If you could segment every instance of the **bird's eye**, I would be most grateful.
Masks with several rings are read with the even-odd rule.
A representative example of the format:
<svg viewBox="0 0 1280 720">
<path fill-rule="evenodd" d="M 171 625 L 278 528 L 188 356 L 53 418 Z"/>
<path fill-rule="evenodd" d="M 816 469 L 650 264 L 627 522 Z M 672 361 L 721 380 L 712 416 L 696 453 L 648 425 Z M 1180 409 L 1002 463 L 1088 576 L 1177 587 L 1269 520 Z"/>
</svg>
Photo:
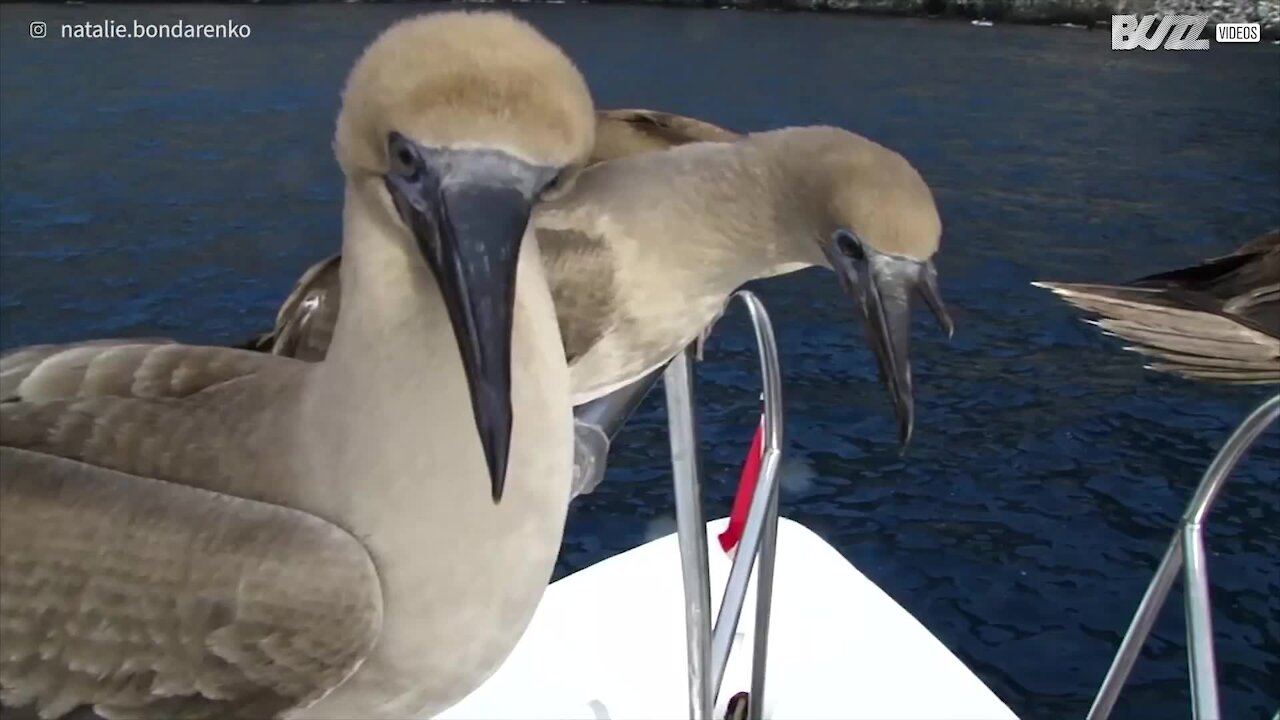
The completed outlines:
<svg viewBox="0 0 1280 720">
<path fill-rule="evenodd" d="M 554 175 L 551 179 L 544 184 L 538 195 L 543 199 L 548 199 L 555 196 L 562 188 L 564 184 L 564 179 L 566 172 L 562 170 Z"/>
<path fill-rule="evenodd" d="M 865 259 L 865 252 L 860 241 L 850 232 L 843 230 L 836 231 L 834 240 L 837 248 L 844 256 L 856 261 L 861 261 Z"/>
<path fill-rule="evenodd" d="M 397 135 L 392 137 L 389 146 L 391 165 L 392 172 L 410 181 L 418 179 L 419 167 L 417 155 L 407 141 L 402 137 Z"/>
<path fill-rule="evenodd" d="M 576 175 L 576 168 L 570 167 L 566 167 L 557 172 L 552 178 L 545 183 L 539 192 L 539 198 L 542 200 L 552 200 L 558 198 L 566 193 L 574 183 Z"/>
</svg>

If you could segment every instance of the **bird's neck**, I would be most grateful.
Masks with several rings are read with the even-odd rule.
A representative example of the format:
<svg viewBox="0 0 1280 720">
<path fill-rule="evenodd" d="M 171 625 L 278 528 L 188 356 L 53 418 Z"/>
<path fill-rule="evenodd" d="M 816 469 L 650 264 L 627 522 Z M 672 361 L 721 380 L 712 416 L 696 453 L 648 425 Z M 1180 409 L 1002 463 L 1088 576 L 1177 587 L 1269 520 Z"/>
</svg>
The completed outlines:
<svg viewBox="0 0 1280 720">
<path fill-rule="evenodd" d="M 689 256 L 688 269 L 706 275 L 707 286 L 717 294 L 730 292 L 750 280 L 770 277 L 825 263 L 817 239 L 821 233 L 821 212 L 816 209 L 811 179 L 798 177 L 792 162 L 775 148 L 748 142 L 689 146 L 682 171 L 677 174 L 667 199 L 680 205 L 681 224 L 644 240 L 671 244 L 671 252 L 661 258 Z M 655 162 L 666 160 L 655 154 Z"/>
<path fill-rule="evenodd" d="M 827 262 L 820 248 L 825 234 L 829 232 L 825 199 L 829 193 L 826 181 L 817 168 L 783 146 L 753 142 L 744 144 L 743 154 L 751 153 L 745 173 L 757 178 L 752 185 L 760 195 L 755 199 L 760 209 L 755 213 L 756 225 L 747 235 L 748 241 L 764 247 L 757 250 L 762 257 L 760 266 L 765 270 L 755 277 L 768 277 L 791 272 L 810 266 L 826 266 Z"/>
<path fill-rule="evenodd" d="M 341 308 L 328 355 L 309 375 L 299 437 L 306 476 L 316 490 L 311 511 L 350 531 L 365 545 L 377 567 L 383 594 L 384 631 L 358 673 L 308 711 L 310 717 L 368 717 L 368 697 L 384 697 L 383 716 L 406 717 L 420 710 L 429 716 L 460 699 L 472 678 L 490 674 L 511 650 L 550 578 L 563 531 L 572 471 L 572 421 L 567 368 L 536 244 L 526 237 L 519 261 L 516 305 L 513 313 L 511 402 L 515 413 L 506 489 L 501 504 L 494 504 L 457 341 L 434 277 L 389 211 L 380 211 L 374 194 L 348 186 L 345 204 Z M 425 652 L 423 648 L 447 648 L 450 652 Z"/>
<path fill-rule="evenodd" d="M 381 213 L 369 211 L 368 200 L 349 184 L 343 214 L 343 261 L 341 267 L 342 304 L 327 357 L 315 374 L 324 393 L 341 395 L 355 407 L 374 406 L 413 393 L 429 374 L 423 369 L 439 365 L 442 353 L 457 353 L 447 312 L 439 299 L 439 286 L 426 266 L 400 234 L 404 232 Z"/>
</svg>

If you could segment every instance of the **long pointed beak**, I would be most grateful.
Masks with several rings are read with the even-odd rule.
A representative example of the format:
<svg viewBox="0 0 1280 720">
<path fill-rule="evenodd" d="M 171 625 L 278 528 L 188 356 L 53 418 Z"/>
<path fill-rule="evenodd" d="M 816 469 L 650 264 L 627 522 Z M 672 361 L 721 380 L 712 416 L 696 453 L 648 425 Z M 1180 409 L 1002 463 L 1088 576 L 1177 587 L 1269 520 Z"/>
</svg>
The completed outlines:
<svg viewBox="0 0 1280 720">
<path fill-rule="evenodd" d="M 878 252 L 851 232 L 839 230 L 824 249 L 845 291 L 857 300 L 879 368 L 882 381 L 889 393 L 898 423 L 900 443 L 904 449 L 910 443 L 914 422 L 913 390 L 909 354 L 911 295 L 913 290 L 920 293 L 950 338 L 955 329 L 939 292 L 936 269 L 931 261 Z"/>
<path fill-rule="evenodd" d="M 490 475 L 493 501 L 500 501 L 505 481 L 513 419 L 511 396 L 511 341 L 518 255 L 531 207 L 530 201 L 513 188 L 478 185 L 457 185 L 443 193 L 441 232 L 446 259 L 439 279 L 465 369 L 475 418 Z"/>
<path fill-rule="evenodd" d="M 387 183 L 401 215 L 411 229 L 421 253 L 435 275 L 454 330 L 470 394 L 475 421 L 488 468 L 494 503 L 501 499 L 505 482 L 513 420 L 511 393 L 511 341 L 518 257 L 532 205 L 529 175 L 513 157 L 499 162 L 491 151 L 448 151 L 448 155 L 422 168 L 423 177 L 389 178 Z"/>
</svg>

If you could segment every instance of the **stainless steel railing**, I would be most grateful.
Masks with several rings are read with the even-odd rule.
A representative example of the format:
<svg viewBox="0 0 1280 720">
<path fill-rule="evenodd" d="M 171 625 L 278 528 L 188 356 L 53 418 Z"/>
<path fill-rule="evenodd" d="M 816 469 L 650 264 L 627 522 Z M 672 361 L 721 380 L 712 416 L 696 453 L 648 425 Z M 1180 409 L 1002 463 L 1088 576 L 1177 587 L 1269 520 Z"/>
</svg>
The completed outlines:
<svg viewBox="0 0 1280 720">
<path fill-rule="evenodd" d="M 688 649 L 690 717 L 694 720 L 710 720 L 721 685 L 732 643 L 746 599 L 752 569 L 759 555 L 751 690 L 747 709 L 751 720 L 762 720 L 764 685 L 778 515 L 777 478 L 781 455 L 783 426 L 781 380 L 775 335 L 763 303 L 750 291 L 738 291 L 734 296 L 746 305 L 756 334 L 764 389 L 763 454 L 759 476 L 738 548 L 733 560 L 717 617 L 712 624 L 706 525 L 702 507 L 700 459 L 694 401 L 693 344 L 674 357 L 664 374 L 676 507 L 677 531 L 683 571 Z"/>
<path fill-rule="evenodd" d="M 752 678 L 748 709 L 750 720 L 762 719 L 769 624 L 778 516 L 777 478 L 782 446 L 782 393 L 776 341 L 766 308 L 752 292 L 740 291 L 733 296 L 745 303 L 755 330 L 764 388 L 763 454 L 757 486 L 714 624 L 711 615 L 707 533 L 701 498 L 701 470 L 694 402 L 693 344 L 672 359 L 663 376 L 667 404 L 679 542 L 686 606 L 690 719 L 710 720 L 745 600 L 752 569 L 759 557 Z M 1280 394 L 1261 404 L 1237 427 L 1207 469 L 1142 600 L 1087 717 L 1092 720 L 1108 718 L 1180 570 L 1184 570 L 1190 680 L 1195 720 L 1220 720 L 1203 523 L 1227 479 L 1251 444 L 1280 416 Z"/>
<path fill-rule="evenodd" d="M 1198 720 L 1220 720 L 1221 714 L 1218 699 L 1206 557 L 1202 533 L 1203 522 L 1227 479 L 1245 452 L 1280 415 L 1280 395 L 1276 395 L 1254 410 L 1232 434 L 1206 471 L 1141 602 L 1088 715 L 1088 720 L 1104 720 L 1108 718 L 1154 624 L 1180 569 L 1184 569 L 1189 671 L 1194 717 Z"/>
</svg>

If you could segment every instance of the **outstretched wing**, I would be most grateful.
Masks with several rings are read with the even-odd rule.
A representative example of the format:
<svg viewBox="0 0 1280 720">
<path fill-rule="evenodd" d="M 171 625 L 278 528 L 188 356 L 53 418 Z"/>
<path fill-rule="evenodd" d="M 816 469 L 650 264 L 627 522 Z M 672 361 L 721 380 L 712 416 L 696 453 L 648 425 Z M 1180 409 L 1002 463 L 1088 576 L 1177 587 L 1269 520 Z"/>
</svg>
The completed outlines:
<svg viewBox="0 0 1280 720">
<path fill-rule="evenodd" d="M 1264 331 L 1248 321 L 1218 309 L 1201 307 L 1181 294 L 1161 289 L 1079 284 L 1039 283 L 1072 305 L 1099 316 L 1094 323 L 1106 332 L 1132 343 L 1127 349 L 1153 357 L 1151 369 L 1180 375 L 1189 378 L 1237 384 L 1280 383 L 1280 339 Z"/>
<path fill-rule="evenodd" d="M 300 511 L 97 467 L 71 459 L 8 447 L 0 449 L 0 702 L 9 707 L 33 705 L 48 719 L 85 705 L 110 718 L 263 718 L 317 701 L 356 670 L 375 641 L 381 626 L 381 593 L 375 569 L 363 545 L 339 527 Z"/>
</svg>

